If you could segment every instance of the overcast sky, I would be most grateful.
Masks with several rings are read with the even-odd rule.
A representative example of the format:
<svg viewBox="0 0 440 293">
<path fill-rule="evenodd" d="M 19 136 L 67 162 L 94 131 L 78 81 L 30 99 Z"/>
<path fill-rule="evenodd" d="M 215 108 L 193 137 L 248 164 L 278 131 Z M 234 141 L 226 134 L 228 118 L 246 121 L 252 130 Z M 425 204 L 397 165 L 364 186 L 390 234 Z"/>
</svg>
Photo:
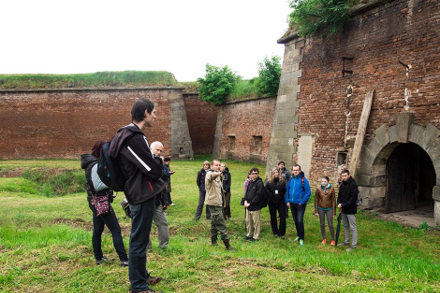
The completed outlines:
<svg viewBox="0 0 440 293">
<path fill-rule="evenodd" d="M 67 1 L 61 0 L 9 0 L 1 2 L 0 32 L 0 74 L 35 73 L 47 73 L 58 74 L 132 70 L 149 71 L 161 70 L 173 73 L 178 81 L 193 81 L 205 75 L 205 63 L 217 66 L 227 65 L 234 71 L 246 79 L 258 76 L 258 64 L 267 56 L 275 56 L 283 57 L 284 47 L 276 42 L 288 28 L 287 19 L 290 9 L 287 0 L 157 0 L 110 1 L 92 0 Z"/>
</svg>

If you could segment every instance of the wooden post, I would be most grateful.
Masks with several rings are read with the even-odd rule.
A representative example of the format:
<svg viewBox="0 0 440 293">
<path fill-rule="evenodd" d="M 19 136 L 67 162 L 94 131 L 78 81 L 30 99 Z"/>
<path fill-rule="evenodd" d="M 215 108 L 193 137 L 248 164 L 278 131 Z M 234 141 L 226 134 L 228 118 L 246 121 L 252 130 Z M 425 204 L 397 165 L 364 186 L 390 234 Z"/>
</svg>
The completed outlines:
<svg viewBox="0 0 440 293">
<path fill-rule="evenodd" d="M 374 93 L 374 89 L 367 92 L 364 102 L 362 113 L 360 119 L 355 143 L 350 161 L 350 165 L 349 170 L 351 175 L 355 178 L 357 166 L 360 158 L 363 143 L 367 125 L 369 119 Z"/>
</svg>

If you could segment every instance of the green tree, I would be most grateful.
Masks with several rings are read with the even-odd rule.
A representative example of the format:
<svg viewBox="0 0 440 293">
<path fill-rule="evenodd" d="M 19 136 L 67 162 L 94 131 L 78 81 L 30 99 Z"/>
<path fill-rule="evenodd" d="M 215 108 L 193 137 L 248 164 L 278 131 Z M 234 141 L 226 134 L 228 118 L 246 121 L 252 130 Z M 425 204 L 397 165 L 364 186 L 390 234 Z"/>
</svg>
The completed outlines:
<svg viewBox="0 0 440 293">
<path fill-rule="evenodd" d="M 257 91 L 260 96 L 276 96 L 279 88 L 281 73 L 281 67 L 280 58 L 276 56 L 270 57 L 272 58 L 265 57 L 263 62 L 259 63 L 259 76 L 256 81 Z"/>
<path fill-rule="evenodd" d="M 236 83 L 240 78 L 226 66 L 222 68 L 206 64 L 206 73 L 204 78 L 198 78 L 198 81 L 201 85 L 199 89 L 199 98 L 203 101 L 210 102 L 215 105 L 220 105 L 226 102 L 227 97 L 229 96 L 233 89 Z"/>
<path fill-rule="evenodd" d="M 349 8 L 356 0 L 292 0 L 289 5 L 293 10 L 289 16 L 290 20 L 290 25 L 293 27 L 298 27 L 298 34 L 301 36 L 306 36 L 322 34 L 326 34 L 328 39 L 342 28 L 345 22 L 347 22 L 350 18 Z"/>
</svg>

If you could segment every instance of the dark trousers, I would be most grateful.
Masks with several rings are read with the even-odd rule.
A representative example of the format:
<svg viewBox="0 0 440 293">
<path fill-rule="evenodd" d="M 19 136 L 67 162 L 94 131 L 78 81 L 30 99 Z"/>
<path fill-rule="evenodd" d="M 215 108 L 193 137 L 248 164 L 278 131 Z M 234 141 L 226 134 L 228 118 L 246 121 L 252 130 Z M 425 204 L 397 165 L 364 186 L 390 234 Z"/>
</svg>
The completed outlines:
<svg viewBox="0 0 440 293">
<path fill-rule="evenodd" d="M 211 238 L 217 238 L 218 233 L 220 233 L 221 239 L 223 241 L 228 241 L 229 239 L 227 234 L 227 230 L 224 216 L 223 215 L 223 208 L 221 207 L 208 205 L 207 207 L 210 212 L 211 216 L 211 228 L 210 230 Z"/>
<path fill-rule="evenodd" d="M 199 200 L 195 216 L 196 219 L 199 219 L 201 216 L 203 209 L 205 198 L 206 192 L 199 190 Z M 209 210 L 206 206 L 206 217 L 207 219 L 211 219 L 211 215 Z"/>
<path fill-rule="evenodd" d="M 281 236 L 284 236 L 286 231 L 286 207 L 287 207 L 285 203 L 279 204 L 281 203 L 273 203 L 269 202 L 268 205 L 269 207 L 271 226 L 273 234 Z M 278 229 L 277 216 L 277 211 L 280 218 L 280 224 Z"/>
<path fill-rule="evenodd" d="M 110 213 L 98 216 L 95 208 L 90 202 L 89 207 L 93 213 L 93 232 L 92 241 L 95 258 L 97 260 L 102 260 L 103 254 L 101 247 L 101 239 L 103 231 L 106 225 L 112 234 L 113 244 L 118 255 L 121 261 L 127 261 L 128 259 L 124 245 L 121 233 L 121 229 L 117 219 L 114 211 L 112 207 L 110 207 Z"/>
<path fill-rule="evenodd" d="M 225 200 L 224 215 L 225 219 L 227 218 L 231 218 L 230 202 L 231 198 L 231 192 L 229 191 L 227 192 L 225 192 Z"/>
<path fill-rule="evenodd" d="M 295 224 L 298 236 L 300 240 L 304 240 L 304 225 L 303 220 L 306 207 L 306 205 L 292 204 L 291 202 L 290 207 L 292 213 L 293 219 L 293 220 Z"/>
<path fill-rule="evenodd" d="M 153 198 L 140 204 L 134 205 L 130 205 L 132 225 L 130 238 L 129 253 L 129 278 L 131 285 L 132 292 L 138 292 L 145 291 L 149 288 L 147 283 L 148 273 L 146 269 L 147 259 L 146 249 L 150 239 L 150 234 L 153 218 L 155 206 L 155 198 Z"/>
</svg>

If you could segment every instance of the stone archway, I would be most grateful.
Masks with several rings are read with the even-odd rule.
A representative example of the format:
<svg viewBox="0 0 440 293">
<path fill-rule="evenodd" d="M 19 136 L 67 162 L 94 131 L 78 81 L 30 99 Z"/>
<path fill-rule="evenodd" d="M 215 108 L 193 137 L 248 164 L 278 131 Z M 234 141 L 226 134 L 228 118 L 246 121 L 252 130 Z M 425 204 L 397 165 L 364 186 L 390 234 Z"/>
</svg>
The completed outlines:
<svg viewBox="0 0 440 293">
<path fill-rule="evenodd" d="M 385 124 L 374 131 L 375 137 L 368 145 L 363 147 L 361 157 L 361 162 L 356 177 L 363 200 L 362 209 L 372 209 L 385 210 L 387 193 L 388 176 L 387 173 L 387 163 L 390 156 L 396 148 L 401 144 L 411 143 L 415 144 L 425 151 L 431 160 L 435 173 L 435 185 L 432 189 L 432 197 L 434 200 L 434 216 L 436 225 L 440 224 L 440 131 L 436 126 L 429 124 L 425 127 L 413 123 L 413 114 L 408 112 L 404 112 L 396 116 L 396 125 L 388 127 Z"/>
</svg>

